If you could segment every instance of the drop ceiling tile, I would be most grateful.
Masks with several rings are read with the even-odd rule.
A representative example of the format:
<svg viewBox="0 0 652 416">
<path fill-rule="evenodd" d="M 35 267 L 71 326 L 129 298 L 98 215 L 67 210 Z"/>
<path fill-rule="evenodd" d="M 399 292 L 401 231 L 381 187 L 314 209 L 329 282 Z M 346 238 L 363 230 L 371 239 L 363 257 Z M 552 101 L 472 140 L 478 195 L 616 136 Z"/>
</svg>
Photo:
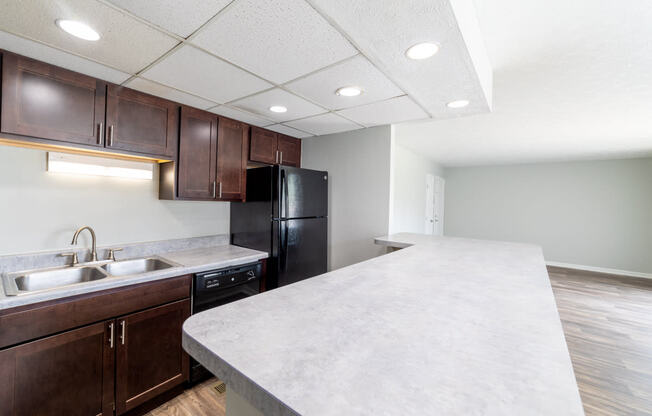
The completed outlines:
<svg viewBox="0 0 652 416">
<path fill-rule="evenodd" d="M 377 125 L 392 124 L 410 120 L 423 119 L 429 116 L 407 96 L 402 96 L 362 106 L 338 111 L 337 113 L 368 127 Z"/>
<path fill-rule="evenodd" d="M 216 103 L 172 88 L 143 78 L 134 78 L 124 86 L 163 98 L 189 106 L 201 109 L 207 109 L 216 105 Z"/>
<path fill-rule="evenodd" d="M 357 106 L 405 94 L 394 83 L 387 78 L 363 56 L 359 55 L 353 58 L 285 85 L 288 89 L 308 98 L 332 110 Z M 356 97 L 348 97 L 340 96 L 335 93 L 338 88 L 347 86 L 356 86 L 364 90 L 362 94 Z"/>
<path fill-rule="evenodd" d="M 279 88 L 275 88 L 231 103 L 234 106 L 255 113 L 262 115 L 267 118 L 280 122 L 311 116 L 325 112 L 324 109 L 290 93 Z M 276 105 L 287 107 L 287 112 L 283 113 L 275 113 L 270 111 L 269 108 Z"/>
<path fill-rule="evenodd" d="M 220 115 L 250 124 L 256 126 L 263 127 L 275 123 L 272 121 L 264 118 L 241 110 L 222 105 L 209 109 L 209 111 Z"/>
<path fill-rule="evenodd" d="M 184 91 L 212 100 L 218 103 L 222 103 L 260 91 L 273 85 L 213 56 L 191 46 L 184 45 L 142 74 L 144 77 L 175 88 Z"/>
<path fill-rule="evenodd" d="M 303 0 L 239 0 L 226 10 L 199 32 L 192 42 L 264 78 L 277 83 L 285 82 L 356 54 L 356 49 L 337 31 L 311 7 Z"/>
<path fill-rule="evenodd" d="M 271 126 L 267 126 L 266 129 L 274 131 L 283 134 L 297 138 L 312 137 L 314 135 L 280 124 L 276 124 Z"/>
<path fill-rule="evenodd" d="M 95 1 L 81 0 L 35 1 L 6 0 L 1 2 L 0 28 L 8 32 L 26 37 L 101 62 L 128 73 L 134 73 L 145 67 L 177 44 L 176 40 L 145 24 L 105 4 Z M 95 42 L 79 39 L 59 29 L 54 22 L 59 18 L 83 21 L 96 30 L 102 38 Z"/>
<path fill-rule="evenodd" d="M 0 48 L 9 51 L 71 70 L 110 82 L 119 84 L 127 80 L 131 75 L 114 69 L 60 50 L 46 45 L 19 37 L 6 32 L 0 31 Z"/>
<path fill-rule="evenodd" d="M 325 114 L 285 123 L 287 125 L 317 135 L 323 135 L 359 129 L 362 127 L 344 118 L 332 113 L 327 113 Z"/>
<path fill-rule="evenodd" d="M 418 100 L 435 117 L 451 117 L 446 103 L 454 99 L 465 98 L 472 102 L 465 112 L 481 113 L 489 111 L 491 70 L 481 36 L 476 11 L 473 5 L 478 1 L 424 0 L 396 1 L 392 0 L 307 0 L 319 11 L 337 24 L 375 64 L 382 65 L 383 71 L 409 95 Z M 405 53 L 410 46 L 425 41 L 434 41 L 441 46 L 439 52 L 430 59 L 416 61 L 406 58 Z M 489 86 L 486 92 L 483 85 Z"/>
<path fill-rule="evenodd" d="M 180 36 L 186 38 L 203 24 L 211 18 L 232 1 L 230 0 L 194 0 L 190 8 L 186 2 L 177 0 L 108 0 L 113 4 L 145 20 Z"/>
</svg>

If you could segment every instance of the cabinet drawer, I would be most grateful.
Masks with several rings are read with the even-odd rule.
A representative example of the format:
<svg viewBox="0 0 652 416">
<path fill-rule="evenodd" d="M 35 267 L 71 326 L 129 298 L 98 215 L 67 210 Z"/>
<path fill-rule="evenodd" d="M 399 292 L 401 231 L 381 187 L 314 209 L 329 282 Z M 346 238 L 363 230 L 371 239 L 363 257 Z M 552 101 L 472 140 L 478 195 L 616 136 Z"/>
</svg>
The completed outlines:
<svg viewBox="0 0 652 416">
<path fill-rule="evenodd" d="M 118 316 L 181 299 L 190 298 L 191 275 L 177 277 L 118 288 L 66 298 L 0 311 L 0 349 L 5 347 L 84 325 Z"/>
</svg>

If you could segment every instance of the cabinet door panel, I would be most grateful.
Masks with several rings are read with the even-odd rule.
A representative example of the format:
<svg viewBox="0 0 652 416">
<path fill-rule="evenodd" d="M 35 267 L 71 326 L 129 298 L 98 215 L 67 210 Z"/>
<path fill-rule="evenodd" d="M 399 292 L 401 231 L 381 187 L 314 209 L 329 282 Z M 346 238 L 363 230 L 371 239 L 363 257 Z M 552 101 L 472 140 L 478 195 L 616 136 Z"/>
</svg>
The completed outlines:
<svg viewBox="0 0 652 416">
<path fill-rule="evenodd" d="M 146 310 L 117 319 L 116 405 L 117 414 L 121 414 L 188 380 L 189 359 L 182 347 L 182 324 L 190 315 L 190 300 L 184 300 Z"/>
<path fill-rule="evenodd" d="M 249 160 L 262 163 L 271 164 L 277 163 L 277 133 L 257 127 L 251 126 L 251 136 L 249 152 Z"/>
<path fill-rule="evenodd" d="M 30 59 L 9 53 L 3 54 L 2 86 L 2 109 L 0 121 L 1 132 L 39 138 L 95 146 L 103 146 L 100 130 L 100 123 L 104 123 L 105 98 L 106 84 L 93 78 Z"/>
<path fill-rule="evenodd" d="M 110 85 L 108 89 L 107 104 L 107 130 L 106 147 L 128 151 L 161 156 L 163 158 L 172 158 L 176 155 L 178 119 L 178 108 L 176 104 L 161 98 L 152 96 L 119 86 Z"/>
<path fill-rule="evenodd" d="M 279 163 L 283 165 L 289 166 L 300 167 L 301 153 L 301 140 L 280 134 L 279 133 L 278 137 Z"/>
<path fill-rule="evenodd" d="M 108 321 L 91 325 L 1 351 L 0 352 L 0 372 L 3 382 L 0 404 L 0 414 L 18 415 L 75 415 L 84 416 L 109 415 L 113 414 L 114 370 L 114 351 L 110 344 L 110 326 L 114 321 Z"/>
<path fill-rule="evenodd" d="M 219 191 L 218 198 L 225 200 L 241 200 L 245 198 L 246 180 L 246 168 L 247 158 L 246 154 L 247 146 L 247 139 L 249 132 L 249 126 L 243 123 L 228 119 L 223 118 L 219 118 L 218 129 L 217 172 L 218 187 Z"/>
<path fill-rule="evenodd" d="M 181 113 L 181 121 L 178 178 L 178 191 L 179 197 L 193 199 L 214 199 L 213 192 L 216 180 L 217 126 L 217 117 L 213 114 L 199 110 L 183 107 Z"/>
</svg>

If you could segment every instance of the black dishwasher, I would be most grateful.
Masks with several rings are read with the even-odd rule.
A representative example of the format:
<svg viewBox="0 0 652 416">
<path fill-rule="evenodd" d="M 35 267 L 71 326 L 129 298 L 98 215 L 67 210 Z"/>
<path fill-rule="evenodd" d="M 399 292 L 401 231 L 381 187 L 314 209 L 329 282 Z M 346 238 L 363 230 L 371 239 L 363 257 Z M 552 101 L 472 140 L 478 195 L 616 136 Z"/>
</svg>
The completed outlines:
<svg viewBox="0 0 652 416">
<path fill-rule="evenodd" d="M 197 313 L 260 293 L 260 281 L 262 273 L 262 262 L 248 264 L 194 274 L 193 282 L 192 313 Z M 191 358 L 190 383 L 194 384 L 209 377 L 210 373 L 195 360 Z"/>
</svg>

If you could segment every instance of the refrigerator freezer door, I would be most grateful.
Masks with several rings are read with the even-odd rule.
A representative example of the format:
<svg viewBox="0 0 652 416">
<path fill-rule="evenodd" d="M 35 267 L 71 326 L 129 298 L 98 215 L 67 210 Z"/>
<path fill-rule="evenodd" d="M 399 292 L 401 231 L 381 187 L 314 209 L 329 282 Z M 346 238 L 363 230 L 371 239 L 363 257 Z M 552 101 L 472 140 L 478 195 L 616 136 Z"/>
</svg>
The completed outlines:
<svg viewBox="0 0 652 416">
<path fill-rule="evenodd" d="M 278 273 L 278 286 L 283 286 L 327 272 L 327 218 L 308 218 L 306 219 L 298 219 L 275 221 L 278 225 L 274 228 L 278 230 L 278 263 L 277 267 Z"/>
<path fill-rule="evenodd" d="M 319 171 L 288 167 L 277 166 L 275 169 L 275 187 L 277 191 L 273 193 L 275 197 L 274 204 L 274 218 L 291 218 L 324 217 L 328 215 L 328 173 L 324 171 Z"/>
</svg>

